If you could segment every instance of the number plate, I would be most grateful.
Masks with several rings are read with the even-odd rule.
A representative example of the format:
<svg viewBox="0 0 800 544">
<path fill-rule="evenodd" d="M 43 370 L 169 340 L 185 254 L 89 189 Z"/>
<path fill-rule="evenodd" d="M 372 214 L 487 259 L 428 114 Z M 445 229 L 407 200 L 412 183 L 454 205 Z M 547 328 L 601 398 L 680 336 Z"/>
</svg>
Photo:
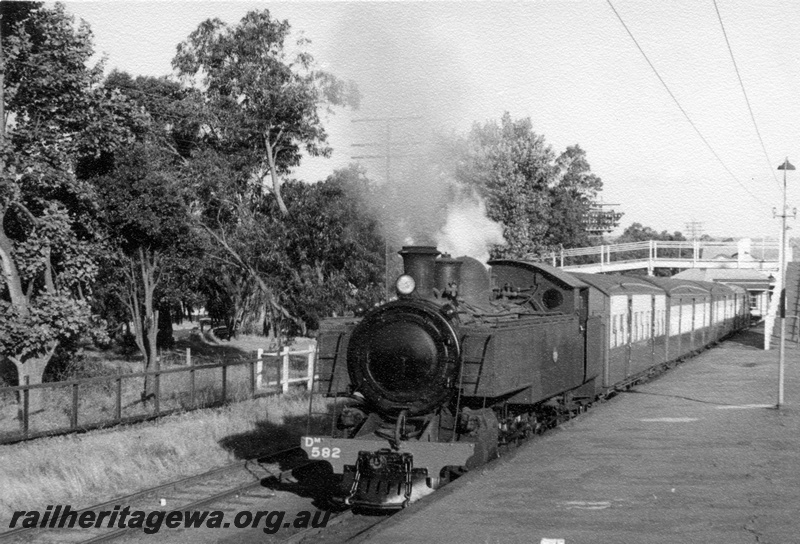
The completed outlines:
<svg viewBox="0 0 800 544">
<path fill-rule="evenodd" d="M 359 452 L 364 451 L 374 452 L 389 447 L 388 441 L 351 439 L 323 437 L 301 437 L 301 446 L 311 460 L 329 461 L 336 473 L 342 473 L 345 465 L 355 466 L 358 459 Z M 444 466 L 464 466 L 468 458 L 474 454 L 474 444 L 465 442 L 445 443 L 408 441 L 401 443 L 398 453 L 412 453 L 414 468 L 427 469 L 429 474 L 438 474 Z"/>
</svg>

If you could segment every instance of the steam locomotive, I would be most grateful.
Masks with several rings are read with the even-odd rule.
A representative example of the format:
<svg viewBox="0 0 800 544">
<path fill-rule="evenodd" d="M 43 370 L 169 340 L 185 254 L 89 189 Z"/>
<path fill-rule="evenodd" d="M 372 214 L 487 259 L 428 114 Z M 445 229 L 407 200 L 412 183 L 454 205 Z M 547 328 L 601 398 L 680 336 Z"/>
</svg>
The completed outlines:
<svg viewBox="0 0 800 544">
<path fill-rule="evenodd" d="M 329 398 L 325 430 L 301 438 L 301 445 L 311 459 L 329 462 L 340 479 L 334 499 L 348 505 L 370 509 L 400 509 L 455 477 L 496 457 L 501 446 L 548 427 L 566 412 L 580 411 L 598 398 L 643 379 L 660 366 L 707 347 L 749 323 L 749 308 L 746 290 L 718 284 L 649 277 L 568 273 L 542 263 L 513 260 L 490 260 L 490 270 L 472 257 L 450 258 L 429 245 L 403 247 L 404 274 L 396 280 L 397 299 L 370 310 L 363 318 L 332 318 L 321 323 L 314 393 Z"/>
</svg>

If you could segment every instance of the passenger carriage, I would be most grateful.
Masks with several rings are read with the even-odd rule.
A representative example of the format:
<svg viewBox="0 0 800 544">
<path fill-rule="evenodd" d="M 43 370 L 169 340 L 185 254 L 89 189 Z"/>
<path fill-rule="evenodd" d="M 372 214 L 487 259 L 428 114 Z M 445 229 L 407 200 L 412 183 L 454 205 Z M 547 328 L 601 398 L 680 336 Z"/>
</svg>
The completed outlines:
<svg viewBox="0 0 800 544">
<path fill-rule="evenodd" d="M 604 338 L 602 350 L 603 371 L 602 387 L 607 388 L 625 381 L 666 360 L 665 343 L 665 295 L 661 289 L 637 277 L 617 275 L 572 274 L 591 287 L 588 291 L 588 307 L 590 315 L 598 316 L 603 320 Z"/>
<path fill-rule="evenodd" d="M 658 287 L 666 294 L 666 360 L 675 360 L 703 347 L 708 343 L 712 296 L 710 284 L 668 278 L 648 277 L 642 279 Z"/>
</svg>

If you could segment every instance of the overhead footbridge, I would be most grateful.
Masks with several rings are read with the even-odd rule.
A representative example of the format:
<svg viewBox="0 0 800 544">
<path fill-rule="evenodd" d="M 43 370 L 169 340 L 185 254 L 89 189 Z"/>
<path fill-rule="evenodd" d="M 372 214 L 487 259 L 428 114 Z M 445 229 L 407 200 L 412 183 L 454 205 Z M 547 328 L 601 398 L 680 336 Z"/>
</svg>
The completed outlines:
<svg viewBox="0 0 800 544">
<path fill-rule="evenodd" d="M 778 273 L 780 260 L 778 242 L 769 240 L 754 242 L 749 239 L 743 239 L 736 242 L 674 241 L 662 241 L 656 240 L 568 249 L 553 252 L 544 260 L 554 266 L 569 271 L 592 273 L 615 273 L 634 270 L 646 270 L 650 276 L 656 268 L 679 269 L 702 268 L 726 268 L 760 270 L 770 273 Z M 791 247 L 787 253 L 787 262 L 792 260 Z"/>
</svg>

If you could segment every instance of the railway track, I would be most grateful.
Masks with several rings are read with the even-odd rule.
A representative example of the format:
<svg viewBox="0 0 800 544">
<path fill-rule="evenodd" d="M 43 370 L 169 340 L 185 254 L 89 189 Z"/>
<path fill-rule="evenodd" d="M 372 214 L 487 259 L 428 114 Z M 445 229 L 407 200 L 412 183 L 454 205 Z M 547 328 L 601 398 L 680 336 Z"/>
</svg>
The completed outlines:
<svg viewBox="0 0 800 544">
<path fill-rule="evenodd" d="M 124 506 L 149 513 L 158 509 L 166 512 L 196 510 L 209 505 L 261 489 L 266 491 L 258 494 L 268 496 L 269 492 L 266 483 L 282 481 L 294 471 L 308 463 L 304 452 L 297 446 L 246 460 L 235 462 L 209 471 L 170 482 L 126 495 L 76 511 L 77 517 L 86 512 L 110 511 L 116 507 Z M 94 527 L 86 529 L 32 528 L 18 527 L 0 534 L 0 542 L 73 542 L 94 543 L 110 541 L 141 532 L 142 528 Z"/>
</svg>

